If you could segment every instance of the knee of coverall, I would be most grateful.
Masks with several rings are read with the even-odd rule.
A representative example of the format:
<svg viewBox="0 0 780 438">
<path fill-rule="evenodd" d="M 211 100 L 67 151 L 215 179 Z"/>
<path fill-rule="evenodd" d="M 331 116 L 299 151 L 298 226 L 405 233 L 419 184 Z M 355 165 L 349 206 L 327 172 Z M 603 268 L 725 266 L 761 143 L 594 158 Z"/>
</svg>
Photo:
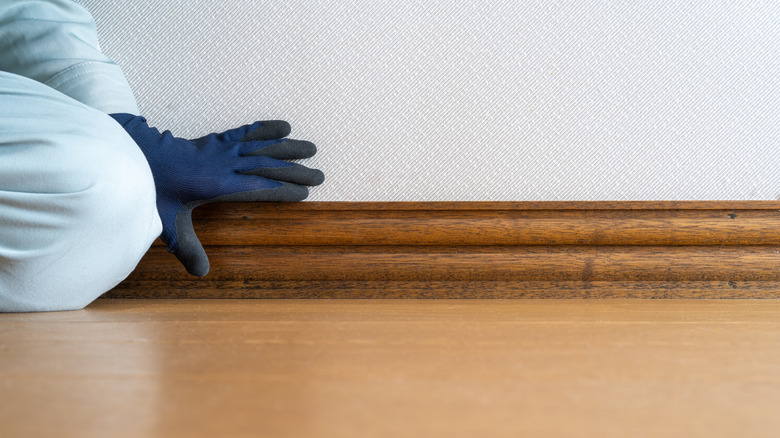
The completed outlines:
<svg viewBox="0 0 780 438">
<path fill-rule="evenodd" d="M 66 164 L 54 175 L 49 174 L 48 187 L 59 187 L 59 193 L 52 193 L 48 201 L 51 214 L 63 216 L 56 222 L 61 229 L 50 238 L 60 241 L 43 242 L 31 252 L 38 258 L 23 266 L 24 260 L 15 276 L 18 280 L 10 294 L 5 290 L 0 305 L 0 311 L 44 311 L 80 309 L 113 287 L 130 274 L 162 229 L 156 206 L 155 188 L 151 172 L 145 158 L 138 147 L 119 125 L 107 115 L 94 111 L 89 121 L 79 119 L 67 139 L 56 138 L 57 147 L 49 148 L 50 159 Z"/>
</svg>

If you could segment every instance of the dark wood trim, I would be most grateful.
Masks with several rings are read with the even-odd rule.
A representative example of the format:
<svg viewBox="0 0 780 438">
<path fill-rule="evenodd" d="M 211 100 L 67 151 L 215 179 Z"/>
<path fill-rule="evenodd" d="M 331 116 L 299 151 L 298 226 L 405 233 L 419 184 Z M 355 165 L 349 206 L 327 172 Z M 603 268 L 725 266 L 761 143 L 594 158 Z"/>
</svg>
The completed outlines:
<svg viewBox="0 0 780 438">
<path fill-rule="evenodd" d="M 275 298 L 395 298 L 399 297 L 432 298 L 600 297 L 691 298 L 780 297 L 780 202 L 499 202 L 231 204 L 207 206 L 196 211 L 195 224 L 212 262 L 212 272 L 203 279 L 192 278 L 160 244 L 152 248 L 133 275 L 106 296 L 112 297 Z"/>
</svg>

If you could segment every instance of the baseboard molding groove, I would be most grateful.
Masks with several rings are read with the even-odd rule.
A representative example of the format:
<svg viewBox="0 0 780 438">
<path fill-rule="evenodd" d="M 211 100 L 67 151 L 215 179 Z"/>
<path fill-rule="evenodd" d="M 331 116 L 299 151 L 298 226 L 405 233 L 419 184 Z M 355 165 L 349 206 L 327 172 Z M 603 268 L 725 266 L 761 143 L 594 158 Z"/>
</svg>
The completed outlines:
<svg viewBox="0 0 780 438">
<path fill-rule="evenodd" d="M 611 298 L 780 298 L 780 202 L 564 202 L 360 203 L 228 204 L 203 207 L 196 211 L 197 231 L 210 257 L 213 271 L 202 279 L 190 276 L 160 244 L 154 246 L 129 278 L 105 296 L 111 298 Z"/>
</svg>

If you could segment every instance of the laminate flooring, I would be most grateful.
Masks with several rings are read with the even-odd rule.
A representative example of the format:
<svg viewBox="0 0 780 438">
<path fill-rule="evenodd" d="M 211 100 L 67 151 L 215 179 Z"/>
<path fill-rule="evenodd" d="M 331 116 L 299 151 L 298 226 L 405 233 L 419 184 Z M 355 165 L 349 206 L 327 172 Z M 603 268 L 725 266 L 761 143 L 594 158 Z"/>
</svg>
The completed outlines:
<svg viewBox="0 0 780 438">
<path fill-rule="evenodd" d="M 100 300 L 78 312 L 0 315 L 0 437 L 494 437 L 583 436 L 606 437 L 777 436 L 780 430 L 780 300 Z"/>
</svg>

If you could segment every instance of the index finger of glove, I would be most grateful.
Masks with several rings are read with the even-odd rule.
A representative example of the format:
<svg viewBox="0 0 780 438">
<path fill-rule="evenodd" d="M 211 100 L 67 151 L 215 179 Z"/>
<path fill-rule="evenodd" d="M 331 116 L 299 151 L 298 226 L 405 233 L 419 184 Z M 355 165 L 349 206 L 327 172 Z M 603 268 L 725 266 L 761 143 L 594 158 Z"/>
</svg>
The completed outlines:
<svg viewBox="0 0 780 438">
<path fill-rule="evenodd" d="M 234 139 L 241 142 L 246 142 L 281 139 L 289 135 L 291 131 L 291 127 L 288 122 L 279 120 L 274 120 L 270 121 L 257 122 L 254 124 L 248 126 L 253 128 L 242 133 L 236 132 Z"/>
<path fill-rule="evenodd" d="M 316 154 L 317 148 L 313 143 L 306 141 L 287 139 L 281 140 L 270 140 L 264 141 L 244 142 L 239 144 L 239 156 L 264 156 L 281 160 L 291 160 L 311 158 Z"/>
</svg>

